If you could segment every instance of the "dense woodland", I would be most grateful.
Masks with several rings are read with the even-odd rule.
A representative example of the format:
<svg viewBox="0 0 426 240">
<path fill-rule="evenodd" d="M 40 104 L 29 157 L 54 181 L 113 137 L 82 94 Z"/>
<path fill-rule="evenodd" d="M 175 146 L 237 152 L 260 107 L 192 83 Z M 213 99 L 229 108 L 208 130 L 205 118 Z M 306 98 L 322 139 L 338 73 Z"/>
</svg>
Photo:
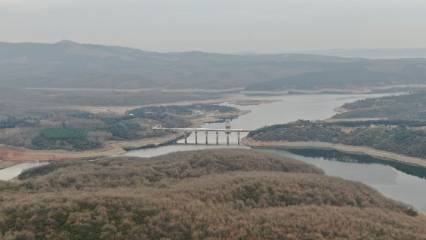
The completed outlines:
<svg viewBox="0 0 426 240">
<path fill-rule="evenodd" d="M 358 126 L 354 126 L 355 123 L 344 124 L 319 122 L 302 121 L 298 121 L 290 124 L 276 125 L 267 127 L 251 132 L 248 137 L 261 141 L 314 141 L 336 143 L 358 146 L 365 146 L 415 157 L 426 158 L 426 130 L 422 128 L 414 128 L 402 126 L 388 125 L 366 125 L 362 123 Z M 343 126 L 341 125 L 351 125 L 351 127 Z"/>
<path fill-rule="evenodd" d="M 135 239 L 290 239 L 296 240 L 327 239 L 358 239 L 413 240 L 426 238 L 426 219 L 408 207 L 387 199 L 374 190 L 362 184 L 326 176 L 317 168 L 295 160 L 249 150 L 233 150 L 229 149 L 177 153 L 149 159 L 127 158 L 113 158 L 91 161 L 56 162 L 44 167 L 31 170 L 20 176 L 19 181 L 0 184 L 0 239 L 50 240 Z"/>
</svg>

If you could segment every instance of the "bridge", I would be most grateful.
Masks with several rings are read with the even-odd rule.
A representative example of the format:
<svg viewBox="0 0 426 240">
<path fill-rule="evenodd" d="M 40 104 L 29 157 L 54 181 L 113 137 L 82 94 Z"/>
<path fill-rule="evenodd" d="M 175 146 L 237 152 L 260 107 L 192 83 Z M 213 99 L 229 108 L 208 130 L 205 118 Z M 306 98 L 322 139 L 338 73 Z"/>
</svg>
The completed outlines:
<svg viewBox="0 0 426 240">
<path fill-rule="evenodd" d="M 184 139 L 184 143 L 188 145 L 188 137 L 193 133 L 194 133 L 195 139 L 195 143 L 196 145 L 200 144 L 198 137 L 198 136 L 200 132 L 204 132 L 205 134 L 205 144 L 209 146 L 209 133 L 213 132 L 214 133 L 216 134 L 216 145 L 219 145 L 219 134 L 223 132 L 226 136 L 226 144 L 230 146 L 230 136 L 233 132 L 237 134 L 237 139 L 238 145 L 240 145 L 241 139 L 241 133 L 246 133 L 250 132 L 250 130 L 244 129 L 233 129 L 231 128 L 229 123 L 227 123 L 225 128 L 221 129 L 205 128 L 172 128 L 154 127 L 153 130 L 166 130 L 178 132 L 183 132 L 185 137 Z"/>
</svg>

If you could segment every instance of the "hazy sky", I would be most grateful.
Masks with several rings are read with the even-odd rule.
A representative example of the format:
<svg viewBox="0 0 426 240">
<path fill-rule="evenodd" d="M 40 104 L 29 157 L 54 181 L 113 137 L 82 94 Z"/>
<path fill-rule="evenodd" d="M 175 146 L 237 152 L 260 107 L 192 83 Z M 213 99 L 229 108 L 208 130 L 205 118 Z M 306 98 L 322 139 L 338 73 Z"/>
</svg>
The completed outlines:
<svg viewBox="0 0 426 240">
<path fill-rule="evenodd" d="M 129 46 L 147 50 L 162 51 L 175 51 L 198 50 L 217 52 L 284 52 L 290 50 L 302 50 L 348 48 L 403 48 L 426 47 L 426 0 L 0 0 L 0 41 L 20 42 L 24 41 L 51 42 L 66 39 L 82 42 Z"/>
</svg>

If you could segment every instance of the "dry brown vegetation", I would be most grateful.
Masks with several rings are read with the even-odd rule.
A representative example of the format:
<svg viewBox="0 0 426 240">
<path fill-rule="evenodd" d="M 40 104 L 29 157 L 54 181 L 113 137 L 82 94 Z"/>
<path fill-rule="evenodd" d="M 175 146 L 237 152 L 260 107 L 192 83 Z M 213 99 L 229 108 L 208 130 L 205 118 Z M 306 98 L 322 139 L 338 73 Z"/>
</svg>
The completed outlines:
<svg viewBox="0 0 426 240">
<path fill-rule="evenodd" d="M 25 188 L 38 189 L 42 189 L 45 191 L 51 191 L 55 189 L 73 188 L 78 189 L 95 187 L 98 188 L 104 188 L 140 185 L 159 185 L 163 183 L 170 182 L 174 183 L 178 179 L 193 178 L 203 176 L 203 175 L 225 173 L 231 171 L 271 171 L 290 172 L 313 173 L 323 173 L 320 169 L 292 159 L 284 159 L 275 155 L 256 152 L 252 151 L 236 150 L 206 151 L 178 152 L 173 154 L 146 159 L 126 157 L 128 158 L 112 158 L 90 162 L 82 161 L 55 162 L 48 166 L 28 171 L 19 177 L 25 184 Z"/>
<path fill-rule="evenodd" d="M 12 183 L 0 183 L 0 239 L 165 239 L 384 239 L 426 239 L 426 220 L 405 206 L 385 198 L 374 190 L 362 184 L 325 176 L 321 170 L 298 161 L 249 150 L 208 150 L 193 152 L 182 152 L 149 159 L 131 158 L 112 158 L 89 162 L 80 161 L 56 163 L 28 172 L 20 177 L 19 181 Z"/>
</svg>

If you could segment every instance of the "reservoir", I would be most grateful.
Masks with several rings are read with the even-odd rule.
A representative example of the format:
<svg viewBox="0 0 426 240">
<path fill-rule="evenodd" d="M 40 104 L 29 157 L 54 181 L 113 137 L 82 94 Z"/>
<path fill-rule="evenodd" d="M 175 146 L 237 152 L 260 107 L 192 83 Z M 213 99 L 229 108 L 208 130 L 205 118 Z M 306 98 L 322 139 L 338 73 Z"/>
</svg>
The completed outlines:
<svg viewBox="0 0 426 240">
<path fill-rule="evenodd" d="M 388 162 L 366 156 L 349 155 L 331 151 L 331 152 L 315 150 L 274 150 L 261 150 L 297 159 L 314 165 L 324 170 L 327 175 L 339 177 L 349 180 L 361 182 L 377 190 L 389 198 L 411 205 L 420 211 L 426 212 L 426 170 L 421 168 L 409 167 Z M 261 98 L 265 103 L 248 106 L 235 106 L 242 110 L 250 111 L 249 113 L 239 117 L 231 122 L 233 128 L 254 129 L 269 125 L 292 122 L 299 119 L 310 120 L 324 120 L 336 114 L 335 109 L 346 103 L 371 97 L 377 97 L 382 95 L 353 95 L 319 94 L 317 95 L 287 95 Z M 156 156 L 178 151 L 184 151 L 219 148 L 223 148 L 227 145 L 196 145 L 192 144 L 184 145 L 182 140 L 177 144 L 157 148 L 140 150 L 128 152 L 127 156 L 148 157 Z M 40 163 L 24 163 L 0 171 L 0 180 L 11 180 L 27 169 L 40 166 Z M 231 135 L 231 148 L 248 148 L 237 144 L 237 135 Z M 224 123 L 212 123 L 201 126 L 209 128 L 224 128 Z M 216 134 L 209 134 L 209 143 L 215 143 Z M 205 133 L 199 133 L 199 143 L 205 141 Z M 226 143 L 225 135 L 220 135 L 220 143 Z M 189 136 L 188 143 L 195 143 L 194 136 Z"/>
<path fill-rule="evenodd" d="M 311 95 L 289 95 L 269 97 L 263 97 L 258 99 L 265 100 L 265 103 L 256 105 L 244 106 L 237 106 L 230 104 L 225 104 L 236 107 L 244 111 L 249 111 L 249 113 L 241 116 L 231 122 L 232 128 L 238 128 L 251 130 L 270 125 L 292 122 L 300 119 L 307 120 L 323 120 L 331 117 L 336 113 L 335 109 L 342 106 L 343 104 L 370 97 L 376 97 L 382 95 L 356 95 L 315 94 Z M 219 147 L 223 149 L 224 145 L 218 146 L 212 145 L 193 145 L 195 142 L 195 137 L 193 133 L 188 139 L 189 145 L 183 145 L 184 141 L 182 140 L 178 142 L 179 144 L 150 149 L 137 150 L 128 153 L 129 156 L 148 157 L 156 156 L 173 152 L 179 151 L 216 148 Z M 208 128 L 224 128 L 224 123 L 212 123 L 201 126 Z M 230 141 L 233 147 L 237 147 L 237 142 L 236 135 L 231 135 Z M 201 131 L 198 136 L 198 139 L 201 144 L 205 143 L 205 135 Z M 211 133 L 209 136 L 209 143 L 215 143 L 216 139 L 215 135 Z M 219 139 L 222 144 L 226 142 L 224 133 Z"/>
<path fill-rule="evenodd" d="M 425 169 L 417 169 L 411 170 L 372 158 L 362 159 L 356 156 L 315 151 L 308 151 L 265 150 L 281 155 L 295 158 L 314 165 L 324 170 L 327 175 L 365 183 L 390 198 L 410 205 L 421 211 L 426 212 L 426 190 Z M 292 122 L 299 119 L 310 120 L 324 120 L 336 114 L 335 109 L 349 102 L 372 97 L 377 97 L 381 95 L 349 95 L 327 94 L 320 94 L 316 95 L 289 95 L 261 98 L 265 100 L 275 100 L 277 101 L 248 106 L 235 106 L 251 112 L 238 118 L 231 122 L 233 128 L 241 128 L 250 130 L 269 125 Z M 222 148 L 227 146 L 205 145 L 183 145 L 183 140 L 179 144 L 150 149 L 140 150 L 129 152 L 129 156 L 147 157 L 156 156 L 173 152 L 217 148 Z M 213 123 L 202 126 L 210 128 L 224 128 L 224 123 Z M 236 136 L 231 136 L 231 147 L 246 148 L 243 146 L 235 145 L 237 141 Z M 204 133 L 199 133 L 199 142 L 203 143 L 205 137 Z M 215 137 L 213 133 L 209 138 L 210 143 L 215 143 Z M 189 136 L 188 143 L 195 143 L 194 136 Z M 227 142 L 224 135 L 220 137 L 221 144 Z"/>
</svg>

